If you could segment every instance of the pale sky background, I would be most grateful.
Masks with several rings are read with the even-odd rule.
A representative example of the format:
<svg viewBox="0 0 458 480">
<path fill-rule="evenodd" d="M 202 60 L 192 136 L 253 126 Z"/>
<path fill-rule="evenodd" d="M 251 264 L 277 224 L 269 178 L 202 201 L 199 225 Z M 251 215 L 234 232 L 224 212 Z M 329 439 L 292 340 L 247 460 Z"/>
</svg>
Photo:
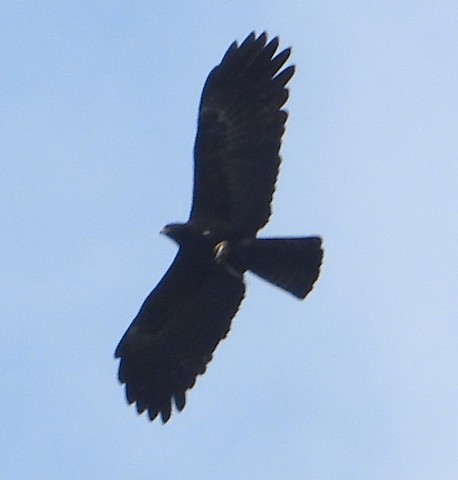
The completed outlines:
<svg viewBox="0 0 458 480">
<path fill-rule="evenodd" d="M 0 156 L 1 342 L 0 477 L 7 479 L 141 479 L 456 480 L 458 470 L 458 1 L 194 1 L 94 1 L 0 1 Z M 281 36 L 281 47 L 292 46 L 297 73 L 291 83 L 290 116 L 282 150 L 283 160 L 271 221 L 264 235 L 321 234 L 327 251 L 321 277 L 310 297 L 303 303 L 253 277 L 248 277 L 248 295 L 228 337 L 218 349 L 206 373 L 189 394 L 187 406 L 166 425 L 150 423 L 125 404 L 123 388 L 117 383 L 113 348 L 175 255 L 176 245 L 157 233 L 166 222 L 186 220 L 189 211 L 192 179 L 192 152 L 198 102 L 204 79 L 234 39 L 242 40 L 252 30 Z"/>
</svg>

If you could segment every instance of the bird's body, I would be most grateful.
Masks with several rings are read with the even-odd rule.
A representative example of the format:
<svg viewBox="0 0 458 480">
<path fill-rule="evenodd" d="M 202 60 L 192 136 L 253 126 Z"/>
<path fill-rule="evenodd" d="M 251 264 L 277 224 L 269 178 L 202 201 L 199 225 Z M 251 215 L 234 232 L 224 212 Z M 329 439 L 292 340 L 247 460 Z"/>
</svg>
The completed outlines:
<svg viewBox="0 0 458 480">
<path fill-rule="evenodd" d="M 126 385 L 126 395 L 129 403 L 135 402 L 139 413 L 147 410 L 151 421 L 160 413 L 165 423 L 170 417 L 173 400 L 179 411 L 185 406 L 185 392 L 194 385 L 197 375 L 203 374 L 219 341 L 224 338 L 245 294 L 244 273 L 249 270 L 300 298 L 305 298 L 318 277 L 322 257 L 321 240 L 317 237 L 257 239 L 257 233 L 268 221 L 271 211 L 270 207 L 280 162 L 279 151 L 287 113 L 281 109 L 288 96 L 286 85 L 294 73 L 294 67 L 281 68 L 289 57 L 290 49 L 284 50 L 274 57 L 278 44 L 277 38 L 266 44 L 267 36 L 250 34 L 240 46 L 234 42 L 226 53 L 221 63 L 210 72 L 203 90 L 200 106 L 198 128 L 194 152 L 195 164 L 193 203 L 189 220 L 185 223 L 167 225 L 162 231 L 180 245 L 176 258 L 160 282 L 147 298 L 114 353 L 120 359 L 119 380 Z"/>
</svg>

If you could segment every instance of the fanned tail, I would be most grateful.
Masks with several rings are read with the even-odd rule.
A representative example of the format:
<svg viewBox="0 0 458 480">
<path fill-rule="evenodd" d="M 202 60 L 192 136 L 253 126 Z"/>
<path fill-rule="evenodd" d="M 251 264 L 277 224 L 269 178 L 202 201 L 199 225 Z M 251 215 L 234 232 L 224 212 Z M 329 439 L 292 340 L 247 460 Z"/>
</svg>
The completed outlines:
<svg viewBox="0 0 458 480">
<path fill-rule="evenodd" d="M 249 270 L 271 283 L 302 299 L 312 290 L 313 286 L 319 275 L 323 254 L 320 237 L 300 237 L 298 238 L 275 238 L 253 239 L 239 247 L 229 255 L 229 262 L 238 268 L 244 270 Z"/>
</svg>

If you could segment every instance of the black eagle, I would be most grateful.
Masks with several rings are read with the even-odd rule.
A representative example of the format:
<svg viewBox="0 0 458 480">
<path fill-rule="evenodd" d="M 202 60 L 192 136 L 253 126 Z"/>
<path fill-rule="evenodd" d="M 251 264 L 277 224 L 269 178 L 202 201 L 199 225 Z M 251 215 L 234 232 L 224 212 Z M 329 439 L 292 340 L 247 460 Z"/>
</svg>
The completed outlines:
<svg viewBox="0 0 458 480">
<path fill-rule="evenodd" d="M 323 254 L 320 237 L 278 238 L 256 238 L 257 233 L 267 222 L 271 213 L 271 204 L 280 162 L 279 151 L 287 114 L 282 108 L 288 97 L 287 83 L 294 74 L 294 66 L 283 67 L 290 55 L 290 48 L 276 54 L 279 42 L 277 37 L 268 42 L 266 32 L 257 37 L 253 32 L 239 45 L 235 42 L 229 47 L 222 60 L 209 74 L 202 92 L 194 151 L 195 170 L 192 208 L 188 222 L 168 224 L 162 231 L 180 246 L 171 267 L 146 299 L 137 315 L 117 346 L 115 356 L 120 359 L 119 380 L 126 385 L 126 396 L 129 403 L 135 403 L 139 414 L 147 410 L 151 421 L 160 413 L 164 423 L 169 420 L 173 403 L 180 412 L 184 407 L 186 391 L 194 386 L 197 375 L 203 374 L 219 342 L 226 336 L 245 293 L 244 272 L 250 271 L 301 299 L 309 293 L 318 277 Z"/>
</svg>

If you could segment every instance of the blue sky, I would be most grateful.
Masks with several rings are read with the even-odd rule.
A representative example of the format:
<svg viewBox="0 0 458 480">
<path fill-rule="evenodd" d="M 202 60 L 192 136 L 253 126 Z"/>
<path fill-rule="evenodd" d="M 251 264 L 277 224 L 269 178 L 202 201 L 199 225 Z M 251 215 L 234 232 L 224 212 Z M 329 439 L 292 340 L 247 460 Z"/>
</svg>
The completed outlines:
<svg viewBox="0 0 458 480">
<path fill-rule="evenodd" d="M 167 479 L 240 478 L 453 480 L 458 472 L 458 294 L 458 3 L 449 1 L 315 2 L 204 1 L 200 2 L 35 2 L 1 1 L 0 34 L 0 203 L 2 267 L 0 293 L 4 313 L 1 331 L 2 408 L 0 412 L 2 469 L 8 479 L 154 478 Z M 117 383 L 113 349 L 145 298 L 172 260 L 177 247 L 157 233 L 164 224 L 187 219 L 191 197 L 193 144 L 199 95 L 207 74 L 234 39 L 242 40 L 251 30 L 280 36 L 282 47 L 292 46 L 297 72 L 291 83 L 290 116 L 282 150 L 283 160 L 271 220 L 263 235 L 322 234 L 326 251 L 322 275 L 310 297 L 303 303 L 253 277 L 247 277 L 248 295 L 227 339 L 221 344 L 207 372 L 189 395 L 186 409 L 165 426 L 148 422 L 126 406 L 123 389 Z"/>
</svg>

